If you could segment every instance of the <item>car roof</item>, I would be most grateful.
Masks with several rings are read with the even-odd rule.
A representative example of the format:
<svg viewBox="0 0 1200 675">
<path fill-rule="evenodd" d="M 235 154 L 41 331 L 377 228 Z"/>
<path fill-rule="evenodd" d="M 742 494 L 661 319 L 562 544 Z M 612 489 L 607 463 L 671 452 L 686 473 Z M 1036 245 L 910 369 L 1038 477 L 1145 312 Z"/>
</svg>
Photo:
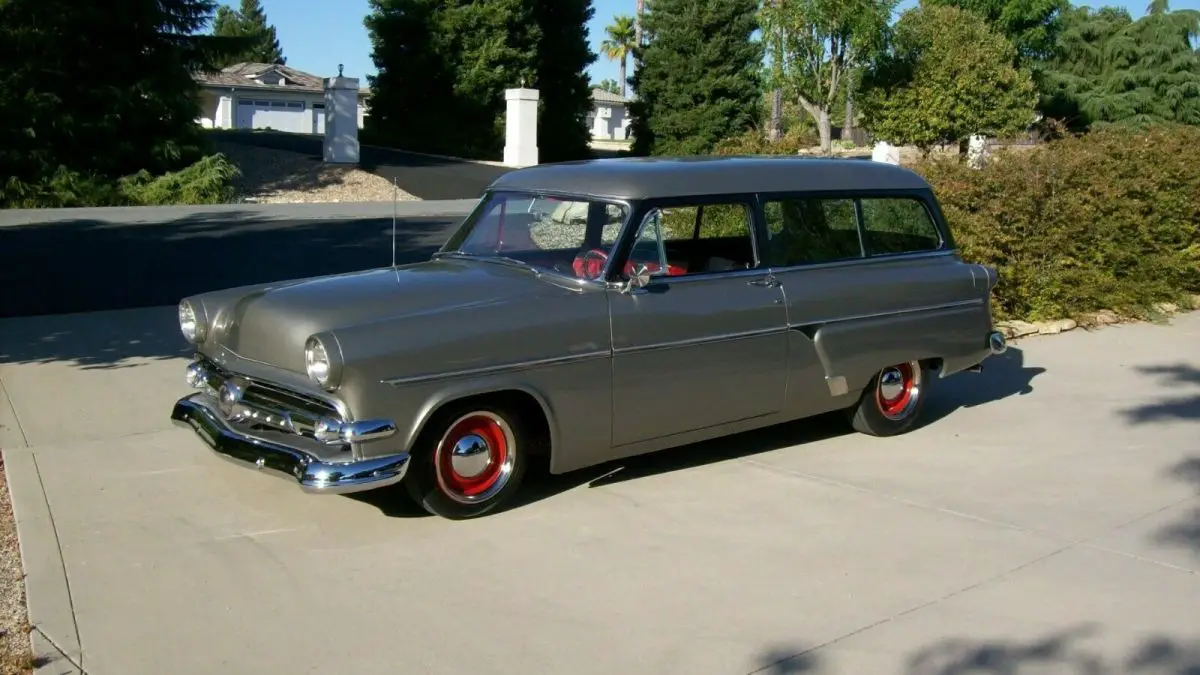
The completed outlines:
<svg viewBox="0 0 1200 675">
<path fill-rule="evenodd" d="M 778 192 L 831 191 L 863 188 L 872 190 L 929 189 L 929 184 L 918 174 L 908 169 L 886 163 L 853 159 L 811 158 L 792 156 L 697 156 L 693 157 L 629 157 L 544 164 L 510 171 L 494 181 L 488 189 L 499 190 L 556 192 L 633 200 L 692 196 Z"/>
</svg>

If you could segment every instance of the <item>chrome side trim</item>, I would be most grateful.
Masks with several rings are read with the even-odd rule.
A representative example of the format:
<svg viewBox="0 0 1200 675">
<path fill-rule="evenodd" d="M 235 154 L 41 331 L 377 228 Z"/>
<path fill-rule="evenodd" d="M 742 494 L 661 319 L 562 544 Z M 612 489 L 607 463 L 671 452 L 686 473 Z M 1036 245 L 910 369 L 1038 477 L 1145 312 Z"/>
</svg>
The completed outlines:
<svg viewBox="0 0 1200 675">
<path fill-rule="evenodd" d="M 218 456 L 244 466 L 251 466 L 276 476 L 295 480 L 305 492 L 323 494 L 343 494 L 379 488 L 398 483 L 405 476 L 410 458 L 407 453 L 402 453 L 348 462 L 324 462 L 300 449 L 239 433 L 223 421 L 218 413 L 204 403 L 203 394 L 196 393 L 178 400 L 171 414 L 171 421 L 181 427 L 191 428 Z"/>
<path fill-rule="evenodd" d="M 598 350 L 563 356 L 515 362 L 490 366 L 435 373 L 430 373 L 382 379 L 381 383 L 396 386 L 401 386 L 439 380 L 500 374 L 527 369 L 567 364 L 602 358 L 610 358 L 612 353 L 608 350 Z"/>
<path fill-rule="evenodd" d="M 958 301 L 879 312 L 839 316 L 807 320 L 802 322 L 792 322 L 788 324 L 788 329 L 798 329 L 810 326 L 888 317 L 930 311 L 934 311 L 985 304 L 986 300 L 979 298 Z"/>
<path fill-rule="evenodd" d="M 614 355 L 621 355 L 708 344 L 732 341 L 776 334 L 786 333 L 787 327 L 782 326 L 775 328 L 760 329 L 706 336 L 701 337 L 614 349 Z"/>
</svg>

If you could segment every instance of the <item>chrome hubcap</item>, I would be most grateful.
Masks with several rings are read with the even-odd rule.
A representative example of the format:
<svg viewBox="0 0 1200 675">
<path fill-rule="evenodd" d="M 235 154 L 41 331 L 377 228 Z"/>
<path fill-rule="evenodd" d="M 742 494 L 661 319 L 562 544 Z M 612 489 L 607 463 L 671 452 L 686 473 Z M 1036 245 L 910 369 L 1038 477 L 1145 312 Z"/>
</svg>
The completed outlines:
<svg viewBox="0 0 1200 675">
<path fill-rule="evenodd" d="M 903 394 L 904 390 L 904 378 L 902 373 L 895 367 L 890 367 L 881 372 L 879 389 L 881 396 L 886 400 L 895 400 Z"/>
<path fill-rule="evenodd" d="M 480 475 L 487 469 L 491 459 L 490 449 L 486 440 L 481 435 L 471 433 L 464 436 L 456 442 L 451 452 L 451 467 L 454 473 L 465 478 L 472 478 Z"/>
<path fill-rule="evenodd" d="M 909 362 L 884 368 L 879 374 L 876 395 L 879 411 L 887 419 L 898 421 L 910 416 L 916 408 L 921 394 L 922 374 L 920 362 Z"/>
</svg>

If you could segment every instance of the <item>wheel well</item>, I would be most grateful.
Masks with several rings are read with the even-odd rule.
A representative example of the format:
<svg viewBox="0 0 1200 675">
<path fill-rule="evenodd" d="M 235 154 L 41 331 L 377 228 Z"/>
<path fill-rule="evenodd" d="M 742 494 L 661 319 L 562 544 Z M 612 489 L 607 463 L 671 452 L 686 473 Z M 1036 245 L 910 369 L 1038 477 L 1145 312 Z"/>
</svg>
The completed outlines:
<svg viewBox="0 0 1200 675">
<path fill-rule="evenodd" d="M 943 367 L 944 361 L 941 357 L 930 357 L 932 358 L 921 359 L 920 363 L 923 369 L 930 370 L 940 373 Z"/>
<path fill-rule="evenodd" d="M 533 440 L 530 446 L 530 455 L 549 456 L 551 441 L 549 422 L 541 405 L 535 397 L 527 392 L 513 389 L 475 394 L 443 401 L 428 417 L 424 427 L 428 428 L 429 421 L 435 421 L 448 406 L 492 404 L 511 408 L 519 416 Z"/>
</svg>

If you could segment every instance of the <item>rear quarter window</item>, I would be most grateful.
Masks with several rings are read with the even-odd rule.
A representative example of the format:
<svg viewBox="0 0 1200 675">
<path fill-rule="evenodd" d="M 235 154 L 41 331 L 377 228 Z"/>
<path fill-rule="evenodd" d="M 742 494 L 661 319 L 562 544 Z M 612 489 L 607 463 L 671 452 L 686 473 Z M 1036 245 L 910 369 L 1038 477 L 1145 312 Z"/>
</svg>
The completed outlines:
<svg viewBox="0 0 1200 675">
<path fill-rule="evenodd" d="M 868 256 L 934 251 L 940 249 L 944 241 L 923 200 L 910 197 L 878 197 L 860 199 L 865 250 Z"/>
</svg>

